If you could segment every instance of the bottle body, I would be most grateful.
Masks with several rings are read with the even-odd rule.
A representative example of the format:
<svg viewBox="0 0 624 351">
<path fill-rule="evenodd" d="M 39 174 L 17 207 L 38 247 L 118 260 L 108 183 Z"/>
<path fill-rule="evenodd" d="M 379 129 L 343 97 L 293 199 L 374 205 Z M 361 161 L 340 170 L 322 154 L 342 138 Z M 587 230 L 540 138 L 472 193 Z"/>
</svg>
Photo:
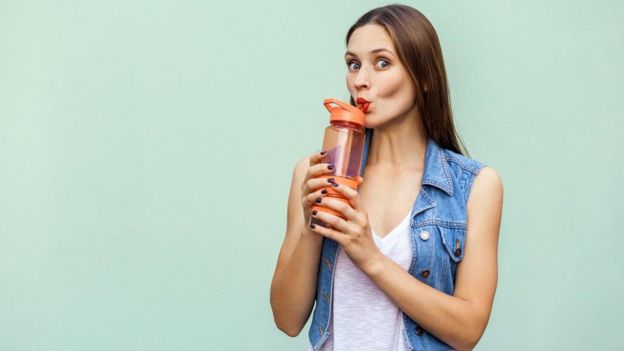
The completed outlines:
<svg viewBox="0 0 624 351">
<path fill-rule="evenodd" d="M 360 183 L 359 175 L 365 138 L 364 126 L 355 123 L 344 121 L 332 121 L 330 125 L 325 130 L 322 147 L 327 153 L 323 162 L 334 165 L 334 171 L 325 174 L 320 178 L 334 178 L 334 182 L 338 183 L 342 186 L 348 186 L 357 190 Z M 349 204 L 348 200 L 328 183 L 324 189 L 328 192 L 326 196 Z M 312 206 L 312 210 L 322 211 L 333 214 L 345 219 L 341 213 L 321 205 Z M 327 227 L 332 227 L 317 218 L 311 217 L 310 223 L 318 224 Z"/>
<path fill-rule="evenodd" d="M 335 168 L 331 175 L 338 177 L 342 177 L 357 180 L 361 165 L 365 134 L 364 128 L 348 122 L 334 122 L 325 129 L 322 149 L 327 151 L 324 162 L 333 164 Z"/>
</svg>

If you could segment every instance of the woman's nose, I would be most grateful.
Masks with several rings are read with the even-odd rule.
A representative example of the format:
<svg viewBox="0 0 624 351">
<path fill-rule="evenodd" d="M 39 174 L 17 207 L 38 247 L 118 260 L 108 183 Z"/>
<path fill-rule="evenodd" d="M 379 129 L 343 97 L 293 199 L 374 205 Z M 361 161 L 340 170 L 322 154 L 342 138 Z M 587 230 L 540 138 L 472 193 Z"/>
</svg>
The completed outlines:
<svg viewBox="0 0 624 351">
<path fill-rule="evenodd" d="M 354 85 L 357 89 L 368 88 L 370 87 L 370 78 L 367 70 L 365 69 L 360 69 L 357 74 L 354 81 Z"/>
</svg>

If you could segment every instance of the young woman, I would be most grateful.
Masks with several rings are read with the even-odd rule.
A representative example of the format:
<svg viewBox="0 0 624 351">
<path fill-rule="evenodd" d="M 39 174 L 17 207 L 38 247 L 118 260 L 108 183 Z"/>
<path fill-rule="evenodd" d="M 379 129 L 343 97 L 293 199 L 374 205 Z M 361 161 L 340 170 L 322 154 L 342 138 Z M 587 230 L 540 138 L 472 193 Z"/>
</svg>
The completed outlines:
<svg viewBox="0 0 624 351">
<path fill-rule="evenodd" d="M 309 332 L 310 350 L 470 350 L 478 343 L 488 323 L 497 283 L 497 251 L 504 188 L 496 171 L 462 153 L 454 127 L 441 48 L 434 27 L 420 12 L 408 6 L 391 5 L 375 9 L 363 15 L 349 30 L 346 39 L 347 86 L 352 104 L 365 105 L 367 140 L 360 174 L 363 180 L 358 191 L 343 185 L 334 187 L 350 200 L 350 206 L 326 196 L 321 189 L 329 184 L 318 176 L 331 172 L 333 166 L 323 162 L 324 151 L 305 157 L 294 168 L 288 204 L 287 229 L 271 286 L 271 305 L 277 327 L 291 337 L 298 335 L 314 310 Z M 316 203 L 341 212 L 348 220 L 322 212 L 311 212 L 311 206 Z M 310 216 L 315 216 L 334 228 L 308 227 Z"/>
</svg>

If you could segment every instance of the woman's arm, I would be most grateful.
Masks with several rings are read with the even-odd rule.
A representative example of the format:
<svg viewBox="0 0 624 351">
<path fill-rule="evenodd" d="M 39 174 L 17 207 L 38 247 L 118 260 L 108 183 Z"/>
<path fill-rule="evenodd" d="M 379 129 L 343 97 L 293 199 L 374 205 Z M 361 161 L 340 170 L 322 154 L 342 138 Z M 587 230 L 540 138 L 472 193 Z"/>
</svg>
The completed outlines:
<svg viewBox="0 0 624 351">
<path fill-rule="evenodd" d="M 301 186 L 309 166 L 309 161 L 307 157 L 298 162 L 294 170 L 288 201 L 287 220 L 287 228 L 285 238 L 278 259 L 271 286 L 270 299 L 274 320 L 277 327 L 289 336 L 297 336 L 304 327 L 313 307 L 316 289 L 316 282 L 322 242 L 322 237 L 309 233 L 307 229 L 302 211 L 301 197 L 302 193 Z"/>
<path fill-rule="evenodd" d="M 432 334 L 458 350 L 471 350 L 481 338 L 489 319 L 498 277 L 497 259 L 499 231 L 502 212 L 503 188 L 499 175 L 492 169 L 486 166 L 475 178 L 467 206 L 467 232 L 463 259 L 458 265 L 456 273 L 456 282 L 454 295 L 450 296 L 419 281 L 383 254 L 376 260 L 361 269 L 392 301 L 414 321 Z"/>
</svg>

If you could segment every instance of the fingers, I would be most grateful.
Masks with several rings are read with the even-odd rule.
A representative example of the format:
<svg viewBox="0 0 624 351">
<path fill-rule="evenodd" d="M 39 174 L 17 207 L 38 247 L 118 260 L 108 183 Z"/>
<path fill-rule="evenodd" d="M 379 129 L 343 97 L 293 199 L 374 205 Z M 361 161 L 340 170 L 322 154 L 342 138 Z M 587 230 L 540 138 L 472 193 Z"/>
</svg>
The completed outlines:
<svg viewBox="0 0 624 351">
<path fill-rule="evenodd" d="M 333 189 L 343 195 L 350 202 L 351 206 L 348 205 L 338 200 L 327 198 L 329 199 L 322 199 L 322 205 L 342 213 L 348 220 L 363 226 L 367 225 L 368 221 L 366 217 L 367 212 L 363 205 L 358 193 L 356 190 L 350 187 L 336 183 L 332 184 Z"/>
<path fill-rule="evenodd" d="M 329 174 L 329 175 L 333 174 L 335 169 L 333 165 L 326 163 L 319 163 L 312 166 L 308 169 L 307 178 L 305 179 L 310 179 L 319 177 L 323 175 Z"/>
<path fill-rule="evenodd" d="M 334 166 L 322 162 L 327 155 L 327 151 L 320 151 L 309 156 L 309 162 L 310 166 L 307 171 L 301 186 L 301 203 L 307 220 L 312 206 L 317 198 L 325 196 L 328 191 L 320 188 L 328 186 L 331 182 L 328 183 L 327 177 L 320 177 L 324 175 L 331 175 L 334 171 Z"/>
<path fill-rule="evenodd" d="M 357 223 L 361 222 L 359 216 L 355 210 L 351 206 L 341 201 L 331 197 L 327 197 L 325 198 L 321 198 L 320 202 L 316 202 L 318 205 L 323 206 L 336 211 L 340 213 L 345 217 L 347 221 L 352 221 Z"/>
<path fill-rule="evenodd" d="M 334 229 L 339 232 L 344 233 L 356 233 L 359 229 L 353 222 L 345 220 L 333 214 L 327 213 L 321 210 L 318 211 L 313 211 L 312 216 L 327 224 L 328 224 L 327 228 Z M 325 207 L 330 208 L 326 203 L 321 205 Z M 323 203 L 324 202 L 330 199 L 323 199 Z"/>
<path fill-rule="evenodd" d="M 346 234 L 337 230 L 331 228 L 327 228 L 320 225 L 317 225 L 313 224 L 310 228 L 311 228 L 311 230 L 323 236 L 333 240 L 337 242 L 341 245 L 343 245 L 345 240 L 347 240 L 349 236 Z"/>
<path fill-rule="evenodd" d="M 326 155 L 326 151 L 319 151 L 321 152 L 316 152 L 309 157 L 309 163 L 310 167 L 320 162 Z"/>
<path fill-rule="evenodd" d="M 318 189 L 318 190 L 311 193 L 303 196 L 302 199 L 302 205 L 305 209 L 309 209 L 312 205 L 319 204 L 315 201 L 319 198 L 322 198 L 326 196 L 327 192 L 325 189 Z"/>
<path fill-rule="evenodd" d="M 302 194 L 308 194 L 317 190 L 320 188 L 330 186 L 334 183 L 334 178 L 312 178 L 303 183 L 302 192 Z"/>
<path fill-rule="evenodd" d="M 348 199 L 355 210 L 358 211 L 362 209 L 361 203 L 358 192 L 354 189 L 349 186 L 336 183 L 333 187 L 334 191 L 335 190 L 341 194 L 347 199 Z"/>
<path fill-rule="evenodd" d="M 303 196 L 312 191 L 316 190 L 315 185 L 319 185 L 321 184 L 310 183 L 309 180 L 334 172 L 334 166 L 327 163 L 322 162 L 326 155 L 326 151 L 322 151 L 312 154 L 309 158 L 310 166 L 301 185 L 301 188 Z"/>
</svg>

